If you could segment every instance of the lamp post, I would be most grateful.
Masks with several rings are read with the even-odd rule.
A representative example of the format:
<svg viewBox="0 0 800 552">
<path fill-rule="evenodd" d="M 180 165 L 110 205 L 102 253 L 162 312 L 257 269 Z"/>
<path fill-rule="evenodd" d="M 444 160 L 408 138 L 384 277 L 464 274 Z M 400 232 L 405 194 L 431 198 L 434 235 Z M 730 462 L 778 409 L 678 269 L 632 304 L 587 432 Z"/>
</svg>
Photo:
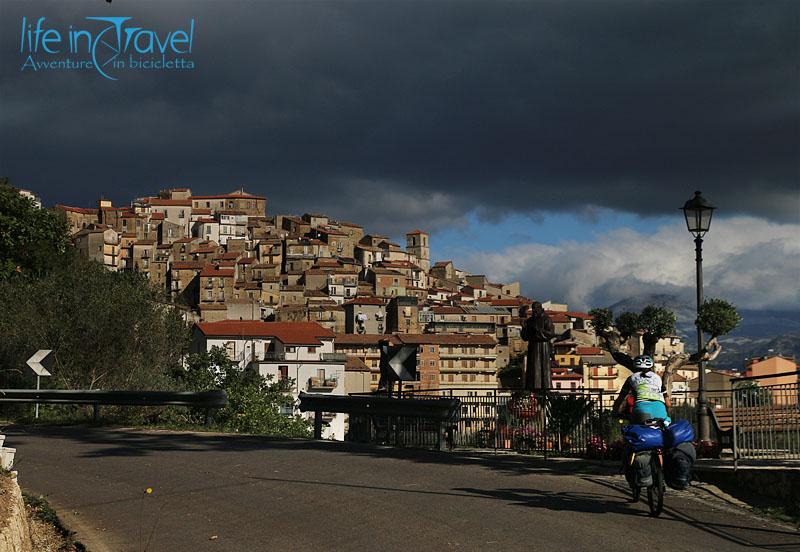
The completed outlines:
<svg viewBox="0 0 800 552">
<path fill-rule="evenodd" d="M 700 191 L 696 191 L 693 198 L 684 203 L 683 210 L 689 232 L 695 236 L 696 268 L 696 291 L 698 315 L 704 300 L 703 295 L 702 252 L 703 237 L 709 230 L 712 216 L 715 209 L 702 195 Z M 699 437 L 701 441 L 710 440 L 710 429 L 708 407 L 705 392 L 705 370 L 701 358 L 698 362 L 698 402 L 697 409 Z M 698 354 L 701 354 L 704 346 L 704 338 L 702 330 L 698 323 L 697 332 Z"/>
</svg>

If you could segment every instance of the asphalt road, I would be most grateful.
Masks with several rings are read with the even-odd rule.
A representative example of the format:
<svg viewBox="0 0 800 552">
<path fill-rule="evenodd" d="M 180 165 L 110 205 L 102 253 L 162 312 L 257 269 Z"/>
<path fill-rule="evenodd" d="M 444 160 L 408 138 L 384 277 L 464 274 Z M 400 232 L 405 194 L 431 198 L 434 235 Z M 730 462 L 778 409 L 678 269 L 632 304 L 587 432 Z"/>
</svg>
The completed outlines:
<svg viewBox="0 0 800 552">
<path fill-rule="evenodd" d="M 471 455 L 377 448 L 347 444 L 211 434 L 77 428 L 5 428 L 8 446 L 16 447 L 19 480 L 24 489 L 47 496 L 67 524 L 92 551 L 190 551 L 323 550 L 368 551 L 481 550 L 670 551 L 800 550 L 800 535 L 789 528 L 764 521 L 707 494 L 669 492 L 661 519 L 648 517 L 646 503 L 630 504 L 619 475 L 577 473 L 578 463 L 544 461 L 516 455 Z"/>
</svg>

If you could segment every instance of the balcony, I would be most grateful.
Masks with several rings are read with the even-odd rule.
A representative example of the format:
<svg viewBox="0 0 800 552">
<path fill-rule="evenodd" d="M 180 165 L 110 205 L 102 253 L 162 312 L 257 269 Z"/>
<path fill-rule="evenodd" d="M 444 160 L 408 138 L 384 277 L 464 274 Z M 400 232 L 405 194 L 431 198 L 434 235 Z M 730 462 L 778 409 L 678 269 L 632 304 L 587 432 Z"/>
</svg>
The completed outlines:
<svg viewBox="0 0 800 552">
<path fill-rule="evenodd" d="M 347 358 L 347 353 L 320 353 L 320 359 L 325 362 L 346 362 Z"/>
<path fill-rule="evenodd" d="M 330 391 L 334 389 L 338 384 L 338 380 L 334 378 L 323 378 L 311 377 L 308 381 L 308 387 L 309 391 Z"/>
<path fill-rule="evenodd" d="M 263 354 L 262 361 L 267 362 L 286 361 L 286 354 L 283 352 L 268 352 Z"/>
</svg>

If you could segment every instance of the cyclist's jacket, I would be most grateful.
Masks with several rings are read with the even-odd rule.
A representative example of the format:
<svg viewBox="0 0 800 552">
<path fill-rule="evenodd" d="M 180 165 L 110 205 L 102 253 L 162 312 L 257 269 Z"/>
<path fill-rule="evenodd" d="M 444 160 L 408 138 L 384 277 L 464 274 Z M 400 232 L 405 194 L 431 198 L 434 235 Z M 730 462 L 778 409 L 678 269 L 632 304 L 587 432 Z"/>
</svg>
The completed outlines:
<svg viewBox="0 0 800 552">
<path fill-rule="evenodd" d="M 664 402 L 664 389 L 661 377 L 653 371 L 638 372 L 631 375 L 624 384 L 623 389 L 634 395 L 637 402 L 642 401 L 657 401 Z"/>
</svg>

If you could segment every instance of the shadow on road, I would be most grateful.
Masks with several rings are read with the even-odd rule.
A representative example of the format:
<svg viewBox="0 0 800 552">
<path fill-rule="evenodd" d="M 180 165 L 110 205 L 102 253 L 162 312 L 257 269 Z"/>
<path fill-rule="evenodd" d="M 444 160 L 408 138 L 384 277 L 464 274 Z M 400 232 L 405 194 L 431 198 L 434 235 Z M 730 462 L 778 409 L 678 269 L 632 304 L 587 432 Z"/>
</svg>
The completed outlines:
<svg viewBox="0 0 800 552">
<path fill-rule="evenodd" d="M 514 476 L 535 475 L 576 476 L 606 489 L 604 493 L 556 492 L 518 487 L 492 489 L 454 488 L 449 492 L 367 486 L 362 488 L 406 493 L 445 494 L 461 497 L 500 500 L 513 505 L 559 511 L 573 511 L 591 514 L 618 514 L 641 517 L 647 515 L 641 505 L 629 504 L 627 490 L 603 477 L 617 472 L 616 461 L 604 466 L 584 461 L 545 460 L 535 457 L 507 454 L 444 452 L 376 446 L 353 443 L 211 433 L 116 429 L 78 426 L 62 427 L 33 427 L 11 426 L 3 429 L 16 446 L 23 447 L 27 436 L 67 439 L 81 445 L 80 456 L 86 458 L 121 457 L 144 457 L 161 452 L 198 453 L 213 451 L 231 453 L 265 450 L 319 451 L 330 454 L 357 455 L 427 464 L 452 465 L 473 465 Z M 799 534 L 761 523 L 757 520 L 737 524 L 737 519 L 731 518 L 729 523 L 710 523 L 695 516 L 690 507 L 679 511 L 668 507 L 657 523 L 676 523 L 693 527 L 742 546 L 775 550 L 800 550 Z M 326 485 L 354 487 L 358 485 L 329 482 L 249 477 L 251 481 L 278 481 L 301 485 Z M 766 536 L 780 544 L 764 542 Z"/>
<path fill-rule="evenodd" d="M 264 436 L 197 432 L 186 432 L 134 429 L 120 429 L 85 426 L 12 426 L 4 428 L 6 435 L 14 435 L 14 442 L 19 445 L 24 444 L 26 434 L 70 440 L 92 446 L 81 455 L 88 458 L 115 457 L 143 457 L 162 452 L 242 452 L 269 449 L 313 450 L 346 455 L 357 455 L 405 460 L 421 463 L 442 464 L 479 465 L 517 475 L 544 473 L 555 475 L 569 475 L 591 473 L 616 473 L 617 462 L 609 462 L 607 466 L 600 466 L 593 462 L 577 460 L 548 460 L 538 457 L 515 454 L 483 452 L 442 452 L 421 449 L 388 447 L 346 442 L 280 438 Z"/>
</svg>

